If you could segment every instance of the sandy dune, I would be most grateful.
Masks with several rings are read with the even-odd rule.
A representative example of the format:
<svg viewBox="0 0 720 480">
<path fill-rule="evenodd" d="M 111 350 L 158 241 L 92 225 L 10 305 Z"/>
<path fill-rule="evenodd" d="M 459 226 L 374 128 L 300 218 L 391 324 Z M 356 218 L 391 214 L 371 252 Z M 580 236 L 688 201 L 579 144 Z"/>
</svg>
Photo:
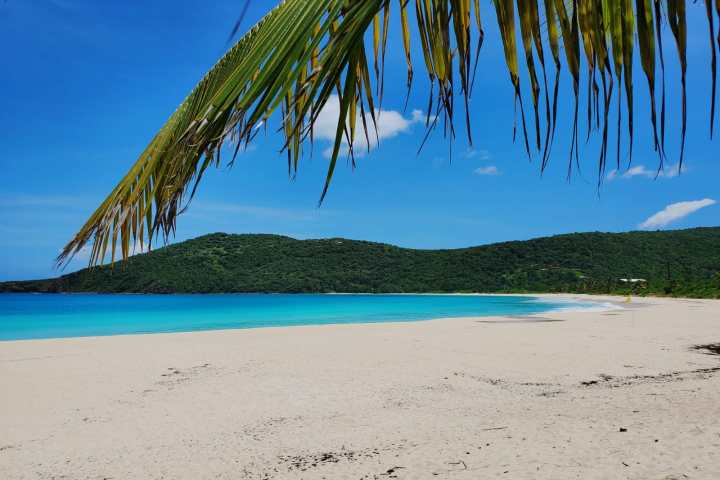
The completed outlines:
<svg viewBox="0 0 720 480">
<path fill-rule="evenodd" d="M 301 327 L 0 343 L 0 478 L 5 479 L 443 479 L 507 478 L 512 479 L 720 479 L 720 357 L 692 349 L 692 345 L 720 342 L 720 301 L 647 299 L 634 301 L 625 310 L 587 313 L 565 312 L 530 318 L 472 318 L 396 324 Z"/>
</svg>

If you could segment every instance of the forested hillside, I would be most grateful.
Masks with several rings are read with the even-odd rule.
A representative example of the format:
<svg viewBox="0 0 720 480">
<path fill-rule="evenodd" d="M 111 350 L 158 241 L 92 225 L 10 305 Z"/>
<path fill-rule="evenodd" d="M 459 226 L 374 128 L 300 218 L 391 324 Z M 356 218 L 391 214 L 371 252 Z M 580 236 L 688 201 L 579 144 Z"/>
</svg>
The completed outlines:
<svg viewBox="0 0 720 480">
<path fill-rule="evenodd" d="M 678 231 L 613 233 L 579 233 L 451 250 L 415 250 L 384 244 L 343 239 L 297 240 L 283 236 L 211 234 L 132 257 L 127 262 L 73 273 L 55 279 L 0 283 L 0 292 L 133 292 L 156 293 L 281 292 L 565 292 L 625 293 L 634 289 L 635 293 L 720 298 L 720 228 L 698 228 Z M 647 283 L 630 286 L 619 279 L 628 277 L 646 279 Z"/>
</svg>

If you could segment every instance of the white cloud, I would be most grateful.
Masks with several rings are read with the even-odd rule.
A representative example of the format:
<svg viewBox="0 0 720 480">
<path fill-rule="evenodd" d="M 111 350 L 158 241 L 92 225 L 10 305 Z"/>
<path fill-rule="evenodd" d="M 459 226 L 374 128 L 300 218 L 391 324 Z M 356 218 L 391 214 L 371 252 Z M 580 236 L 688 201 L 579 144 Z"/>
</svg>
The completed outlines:
<svg viewBox="0 0 720 480">
<path fill-rule="evenodd" d="M 628 179 L 636 177 L 648 178 L 652 179 L 656 178 L 672 178 L 677 177 L 680 173 L 679 163 L 673 165 L 669 165 L 658 173 L 656 169 L 649 169 L 643 165 L 638 165 L 630 168 L 624 172 L 614 169 L 609 172 L 606 178 L 611 181 L 617 178 Z M 687 171 L 687 167 L 683 166 L 683 171 Z"/>
<path fill-rule="evenodd" d="M 622 178 L 628 178 L 639 177 L 654 178 L 657 173 L 658 177 L 662 172 L 661 171 L 659 175 L 657 172 L 649 170 L 643 165 L 639 165 L 630 168 L 622 174 Z"/>
<path fill-rule="evenodd" d="M 353 144 L 353 153 L 357 156 L 363 155 L 369 150 L 377 147 L 378 140 L 389 139 L 408 132 L 413 125 L 426 122 L 426 115 L 421 110 L 413 110 L 410 118 L 405 117 L 401 112 L 390 110 L 380 110 L 376 112 L 377 131 L 373 126 L 372 116 L 366 110 L 365 117 L 368 128 L 369 144 L 364 132 L 361 112 L 357 111 L 355 137 Z M 317 117 L 314 127 L 314 137 L 334 143 L 340 111 L 340 103 L 337 95 L 331 95 Z M 341 151 L 341 155 L 347 155 L 349 151 L 347 141 L 344 137 Z M 332 144 L 322 152 L 326 157 L 330 157 L 333 149 Z"/>
<path fill-rule="evenodd" d="M 679 162 L 678 164 L 670 165 L 665 168 L 660 174 L 659 176 L 665 178 L 673 178 L 678 176 L 681 172 Z M 687 172 L 687 166 L 683 166 L 682 172 Z"/>
<path fill-rule="evenodd" d="M 475 175 L 479 175 L 492 176 L 500 175 L 500 170 L 495 166 L 487 166 L 485 167 L 481 167 L 474 170 L 473 172 Z"/>
<path fill-rule="evenodd" d="M 650 229 L 662 227 L 681 219 L 702 208 L 716 204 L 715 200 L 707 198 L 701 200 L 680 202 L 671 204 L 666 207 L 662 210 L 653 215 L 639 225 L 639 228 L 646 229 Z"/>
</svg>

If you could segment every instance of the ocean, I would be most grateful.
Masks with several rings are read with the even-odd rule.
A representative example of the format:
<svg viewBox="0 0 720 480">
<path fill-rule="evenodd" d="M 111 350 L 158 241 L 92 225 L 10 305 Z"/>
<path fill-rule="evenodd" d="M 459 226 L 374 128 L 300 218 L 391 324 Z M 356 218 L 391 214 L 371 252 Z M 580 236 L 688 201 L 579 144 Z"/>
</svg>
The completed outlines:
<svg viewBox="0 0 720 480">
<path fill-rule="evenodd" d="M 61 294 L 0 294 L 0 340 L 14 340 L 159 333 L 288 326 L 361 323 L 402 322 L 465 316 L 526 315 L 564 309 L 578 309 L 597 308 L 599 304 L 591 302 L 572 302 L 526 296 L 430 295 L 396 294 L 385 295 L 363 294 L 252 294 L 162 295 Z"/>
</svg>

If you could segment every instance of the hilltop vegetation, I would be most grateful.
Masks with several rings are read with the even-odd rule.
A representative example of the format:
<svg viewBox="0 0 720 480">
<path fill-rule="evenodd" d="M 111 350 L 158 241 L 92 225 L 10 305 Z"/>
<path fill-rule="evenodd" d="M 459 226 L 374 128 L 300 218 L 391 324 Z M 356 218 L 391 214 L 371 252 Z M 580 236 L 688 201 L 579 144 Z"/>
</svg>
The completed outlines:
<svg viewBox="0 0 720 480">
<path fill-rule="evenodd" d="M 628 293 L 720 298 L 720 228 L 699 228 L 666 232 L 580 233 L 451 250 L 414 250 L 378 243 L 341 239 L 300 240 L 274 235 L 247 235 L 211 234 L 132 257 L 126 263 L 75 272 L 55 279 L 1 283 L 0 291 L 182 293 L 258 292 L 543 292 Z M 647 284 L 628 285 L 619 280 L 626 277 L 647 279 Z"/>
</svg>

